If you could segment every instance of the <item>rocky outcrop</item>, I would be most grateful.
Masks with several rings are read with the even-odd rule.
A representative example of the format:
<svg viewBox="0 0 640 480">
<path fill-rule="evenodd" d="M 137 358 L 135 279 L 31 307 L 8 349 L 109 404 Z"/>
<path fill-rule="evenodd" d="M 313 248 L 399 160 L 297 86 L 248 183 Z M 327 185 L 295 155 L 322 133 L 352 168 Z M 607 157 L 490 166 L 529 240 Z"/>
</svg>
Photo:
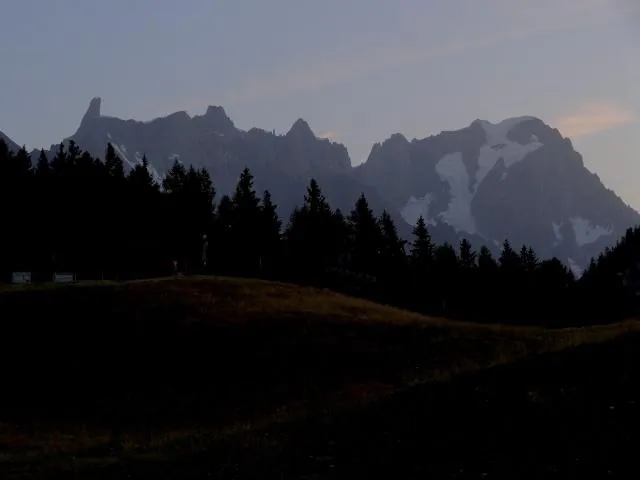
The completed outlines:
<svg viewBox="0 0 640 480">
<path fill-rule="evenodd" d="M 99 97 L 94 97 L 91 101 L 89 107 L 86 112 L 81 121 L 80 128 L 87 128 L 87 124 L 88 124 L 97 119 L 101 118 L 101 105 L 102 99 Z"/>
<path fill-rule="evenodd" d="M 407 222 L 412 223 L 422 214 L 432 225 L 447 224 L 461 236 L 471 237 L 497 251 L 506 237 L 515 245 L 530 244 L 544 257 L 554 255 L 575 266 L 577 271 L 588 263 L 590 258 L 614 243 L 628 227 L 640 223 L 640 215 L 604 186 L 598 177 L 586 169 L 579 153 L 574 150 L 570 141 L 539 119 L 532 117 L 510 118 L 497 124 L 477 119 L 465 128 L 410 142 L 395 135 L 373 148 L 367 162 L 355 169 L 356 177 L 374 187 L 400 211 Z"/>
<path fill-rule="evenodd" d="M 169 169 L 176 159 L 184 163 L 206 168 L 211 174 L 218 196 L 232 193 L 240 173 L 245 166 L 250 168 L 254 174 L 256 190 L 261 193 L 266 189 L 270 190 L 283 218 L 287 218 L 294 206 L 301 203 L 310 177 L 315 177 L 320 183 L 332 205 L 345 211 L 350 210 L 361 193 L 365 193 L 376 210 L 390 209 L 389 205 L 377 194 L 377 190 L 352 177 L 351 163 L 347 150 L 343 145 L 316 137 L 308 123 L 302 119 L 296 120 L 285 136 L 257 128 L 246 131 L 238 129 L 221 106 L 209 106 L 203 115 L 190 116 L 187 112 L 178 112 L 146 122 L 127 120 L 101 115 L 101 100 L 97 97 L 91 101 L 77 132 L 66 140 L 74 140 L 81 148 L 103 158 L 107 143 L 111 143 L 127 166 L 135 166 L 146 154 L 152 172 L 157 178 Z M 401 217 L 396 213 L 397 222 L 402 222 Z"/>
</svg>

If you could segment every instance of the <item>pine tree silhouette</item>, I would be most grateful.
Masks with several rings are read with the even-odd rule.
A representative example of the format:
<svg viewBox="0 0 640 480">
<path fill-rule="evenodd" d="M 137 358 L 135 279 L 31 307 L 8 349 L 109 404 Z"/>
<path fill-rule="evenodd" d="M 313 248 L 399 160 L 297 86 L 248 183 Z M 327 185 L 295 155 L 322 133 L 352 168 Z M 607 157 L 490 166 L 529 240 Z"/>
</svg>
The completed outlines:
<svg viewBox="0 0 640 480">
<path fill-rule="evenodd" d="M 379 262 L 379 258 L 382 245 L 382 235 L 377 221 L 363 193 L 358 199 L 354 207 L 349 216 L 348 220 L 351 232 L 351 266 L 354 271 L 370 275 L 375 275 L 377 266 Z"/>
<path fill-rule="evenodd" d="M 233 207 L 232 224 L 232 254 L 240 274 L 245 275 L 256 275 L 260 269 L 260 238 L 258 234 L 261 216 L 260 201 L 254 189 L 254 182 L 253 177 L 249 169 L 245 168 L 241 174 L 232 198 Z"/>
<path fill-rule="evenodd" d="M 260 213 L 260 237 L 259 241 L 260 255 L 260 270 L 261 274 L 272 278 L 276 273 L 281 255 L 280 248 L 282 224 L 278 216 L 276 205 L 273 203 L 270 192 L 267 189 L 263 194 L 262 203 Z"/>
</svg>

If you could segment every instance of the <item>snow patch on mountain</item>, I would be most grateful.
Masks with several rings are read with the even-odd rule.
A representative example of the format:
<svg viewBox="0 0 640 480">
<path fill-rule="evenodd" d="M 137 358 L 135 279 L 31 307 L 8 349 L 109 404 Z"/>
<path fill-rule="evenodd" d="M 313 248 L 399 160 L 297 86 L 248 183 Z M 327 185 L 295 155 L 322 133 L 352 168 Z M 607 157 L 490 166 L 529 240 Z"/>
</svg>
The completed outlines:
<svg viewBox="0 0 640 480">
<path fill-rule="evenodd" d="M 159 174 L 159 172 L 153 167 L 151 163 L 147 159 L 147 170 L 155 183 L 162 187 L 163 182 L 164 178 L 164 175 Z M 141 155 L 140 152 L 136 152 L 135 155 L 136 161 L 138 165 L 144 165 L 144 155 Z"/>
<path fill-rule="evenodd" d="M 131 162 L 126 154 L 126 152 L 122 150 L 120 146 L 111 141 L 107 142 L 112 146 L 117 156 L 126 163 L 129 167 L 134 168 L 135 164 Z"/>
<path fill-rule="evenodd" d="M 432 195 L 429 193 L 419 198 L 411 196 L 407 202 L 402 208 L 400 212 L 403 219 L 410 225 L 415 225 L 420 216 L 422 216 L 426 223 L 435 224 L 435 222 L 429 215 L 429 209 L 432 199 Z"/>
<path fill-rule="evenodd" d="M 457 152 L 451 154 L 445 155 L 436 165 L 435 169 L 441 179 L 449 184 L 451 198 L 447 210 L 440 214 L 440 218 L 458 231 L 463 231 L 471 234 L 476 233 L 476 224 L 475 219 L 471 211 L 471 204 L 474 194 L 469 188 L 469 178 L 467 170 L 463 162 L 461 152 Z"/>
<path fill-rule="evenodd" d="M 143 159 L 139 152 L 136 152 L 134 156 L 135 160 L 134 161 L 130 160 L 127 154 L 127 149 L 125 145 L 118 145 L 111 141 L 107 142 L 111 144 L 117 156 L 132 169 L 139 165 L 143 165 Z M 163 178 L 164 178 L 149 162 L 147 165 L 147 170 L 154 181 L 160 186 L 162 186 Z"/>
<path fill-rule="evenodd" d="M 583 270 L 572 258 L 568 258 L 568 262 L 570 270 L 571 270 L 576 278 L 580 278 L 583 274 Z"/>
<path fill-rule="evenodd" d="M 556 240 L 556 241 L 553 246 L 556 246 L 563 242 L 564 238 L 561 232 L 561 229 L 563 225 L 563 222 L 559 224 L 552 222 L 552 226 Z"/>
<path fill-rule="evenodd" d="M 461 152 L 450 153 L 441 158 L 436 165 L 436 171 L 442 180 L 449 184 L 451 197 L 448 209 L 440 214 L 440 218 L 456 230 L 472 234 L 478 233 L 475 219 L 471 210 L 471 205 L 480 185 L 492 169 L 501 161 L 507 169 L 521 161 L 528 155 L 543 146 L 536 135 L 532 135 L 528 144 L 524 145 L 514 141 L 509 140 L 508 135 L 511 130 L 520 123 L 536 118 L 524 116 L 510 118 L 496 124 L 483 120 L 478 121 L 486 135 L 486 143 L 481 146 L 477 161 L 478 166 L 473 187 L 469 188 L 469 174 L 463 161 Z M 428 192 L 424 197 L 418 198 L 412 195 L 401 209 L 402 216 L 409 224 L 415 224 L 416 219 L 421 215 L 427 220 L 430 205 L 433 199 Z M 501 180 L 506 180 L 507 172 L 503 172 Z"/>
<path fill-rule="evenodd" d="M 543 146 L 535 135 L 533 135 L 529 144 L 523 145 L 509 140 L 507 136 L 510 130 L 520 123 L 534 118 L 532 117 L 518 117 L 505 120 L 497 124 L 493 124 L 487 121 L 480 121 L 480 124 L 485 132 L 487 139 L 486 144 L 481 147 L 478 162 L 478 169 L 476 175 L 476 183 L 474 189 L 474 194 L 487 175 L 501 159 L 504 163 L 505 167 L 508 168 L 521 161 L 529 154 Z M 506 171 L 502 177 L 503 181 L 506 177 Z"/>
<path fill-rule="evenodd" d="M 600 238 L 604 236 L 609 236 L 613 234 L 613 229 L 599 225 L 592 225 L 590 221 L 579 216 L 569 218 L 572 225 L 577 245 L 580 247 L 596 242 Z"/>
</svg>

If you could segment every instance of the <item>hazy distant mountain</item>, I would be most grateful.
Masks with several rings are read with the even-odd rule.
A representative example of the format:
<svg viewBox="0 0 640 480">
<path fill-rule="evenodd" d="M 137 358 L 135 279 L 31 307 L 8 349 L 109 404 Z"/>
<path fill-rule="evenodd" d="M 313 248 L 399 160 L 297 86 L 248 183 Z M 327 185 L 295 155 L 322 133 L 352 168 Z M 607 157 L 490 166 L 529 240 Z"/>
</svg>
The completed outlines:
<svg viewBox="0 0 640 480">
<path fill-rule="evenodd" d="M 374 146 L 367 161 L 355 169 L 355 177 L 374 187 L 399 210 L 407 222 L 413 223 L 421 214 L 432 223 L 445 222 L 463 236 L 472 236 L 491 247 L 498 248 L 507 237 L 516 249 L 523 243 L 530 244 L 544 257 L 555 255 L 574 266 L 575 271 L 586 265 L 591 257 L 616 241 L 628 227 L 640 223 L 640 215 L 604 186 L 598 177 L 587 170 L 580 155 L 573 148 L 571 142 L 554 129 L 535 117 L 510 118 L 497 124 L 476 120 L 464 129 L 446 132 L 420 140 L 409 141 L 400 134 L 393 135 L 383 143 Z"/>
<path fill-rule="evenodd" d="M 373 209 L 378 213 L 385 207 L 392 213 L 403 236 L 408 239 L 412 226 L 421 214 L 428 220 L 434 241 L 455 243 L 466 236 L 478 247 L 484 243 L 497 253 L 506 237 L 516 249 L 523 244 L 532 245 L 541 257 L 556 256 L 571 265 L 577 273 L 606 247 L 614 244 L 627 228 L 640 223 L 640 215 L 604 186 L 598 176 L 588 171 L 569 140 L 539 119 L 532 117 L 511 118 L 495 124 L 478 119 L 462 130 L 448 131 L 420 140 L 409 140 L 397 133 L 382 143 L 374 145 L 367 161 L 353 169 L 347 151 L 343 145 L 316 137 L 305 120 L 298 119 L 284 136 L 256 128 L 245 131 L 237 129 L 222 107 L 208 107 L 205 114 L 191 117 L 184 111 L 146 122 L 102 116 L 100 98 L 94 98 L 72 139 L 95 156 L 103 157 L 108 141 L 129 167 L 139 163 L 145 153 L 150 163 L 150 170 L 158 181 L 175 160 L 209 169 L 218 196 L 232 193 L 241 170 L 246 166 L 254 172 L 256 191 L 270 190 L 285 221 L 295 205 L 300 204 L 310 177 L 317 179 L 331 204 L 347 213 L 361 193 L 365 193 Z"/>
</svg>

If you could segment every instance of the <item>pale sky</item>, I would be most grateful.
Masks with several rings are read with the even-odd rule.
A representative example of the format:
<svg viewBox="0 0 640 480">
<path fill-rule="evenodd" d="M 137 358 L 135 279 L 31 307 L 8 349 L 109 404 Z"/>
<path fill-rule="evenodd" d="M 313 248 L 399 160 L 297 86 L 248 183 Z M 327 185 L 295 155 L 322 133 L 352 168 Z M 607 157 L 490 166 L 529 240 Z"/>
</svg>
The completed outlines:
<svg viewBox="0 0 640 480">
<path fill-rule="evenodd" d="M 373 143 L 400 131 L 410 138 L 461 128 L 477 118 L 497 121 L 510 116 L 535 115 L 561 130 L 584 156 L 586 165 L 637 210 L 640 204 L 640 0 L 114 0 L 3 0 L 0 34 L 4 62 L 0 78 L 0 130 L 19 143 L 31 148 L 50 145 L 74 133 L 92 97 L 103 97 L 103 114 L 145 120 L 182 110 L 201 115 L 208 105 L 222 105 L 239 128 L 259 127 L 284 133 L 299 116 L 308 121 L 317 135 L 328 136 L 347 145 L 354 165 L 365 160 Z"/>
</svg>

